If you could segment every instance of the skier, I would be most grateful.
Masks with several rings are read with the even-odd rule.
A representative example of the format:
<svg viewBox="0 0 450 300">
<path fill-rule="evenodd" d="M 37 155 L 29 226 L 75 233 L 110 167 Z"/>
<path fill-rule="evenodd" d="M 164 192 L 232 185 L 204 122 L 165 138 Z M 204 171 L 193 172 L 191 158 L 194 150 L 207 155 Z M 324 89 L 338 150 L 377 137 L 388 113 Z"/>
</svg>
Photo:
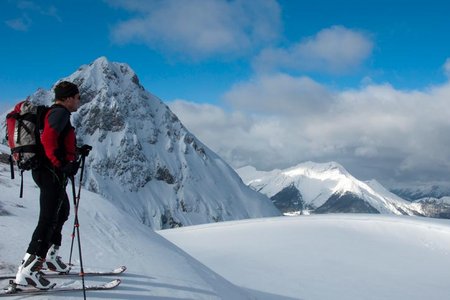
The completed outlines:
<svg viewBox="0 0 450 300">
<path fill-rule="evenodd" d="M 40 270 L 44 268 L 57 272 L 69 272 L 70 267 L 62 261 L 58 254 L 62 238 L 61 233 L 63 226 L 69 215 L 70 205 L 66 190 L 67 181 L 77 173 L 80 163 L 77 158 L 79 154 L 87 155 L 88 153 L 78 153 L 80 149 L 85 152 L 87 148 L 77 148 L 75 131 L 70 121 L 71 113 L 77 111 L 80 105 L 80 96 L 78 86 L 68 81 L 62 81 L 54 87 L 55 101 L 44 118 L 44 127 L 41 137 L 44 155 L 42 155 L 40 167 L 32 171 L 32 176 L 40 191 L 40 212 L 37 226 L 34 231 L 32 238 L 15 278 L 15 283 L 19 285 L 31 285 L 41 289 L 49 289 L 55 285 L 45 278 Z"/>
</svg>

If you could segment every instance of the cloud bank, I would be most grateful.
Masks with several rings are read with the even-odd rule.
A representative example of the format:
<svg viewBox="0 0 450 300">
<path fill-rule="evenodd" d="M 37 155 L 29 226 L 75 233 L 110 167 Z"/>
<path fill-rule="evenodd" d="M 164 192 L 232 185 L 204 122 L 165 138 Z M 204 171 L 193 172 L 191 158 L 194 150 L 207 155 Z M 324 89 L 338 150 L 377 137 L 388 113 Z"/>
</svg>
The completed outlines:
<svg viewBox="0 0 450 300">
<path fill-rule="evenodd" d="M 388 178 L 394 178 L 398 181 L 442 180 L 450 176 L 450 112 L 450 83 L 432 87 L 422 91 L 405 91 L 396 89 L 387 84 L 363 86 L 357 89 L 334 91 L 307 77 L 295 77 L 283 74 L 261 76 L 236 85 L 224 96 L 224 101 L 232 107 L 226 110 L 218 106 L 191 103 L 187 101 L 179 100 L 170 103 L 170 107 L 193 133 L 235 167 L 249 164 L 265 170 L 290 166 L 306 160 L 323 161 L 338 161 L 356 175 L 364 179 L 376 178 L 382 182 Z"/>
<path fill-rule="evenodd" d="M 139 1 L 111 0 L 107 1 L 110 5 L 130 11 L 133 17 L 114 26 L 111 35 L 114 42 L 121 44 L 133 42 L 142 43 L 153 49 L 160 50 L 193 59 L 202 59 L 214 56 L 227 55 L 238 56 L 253 51 L 259 47 L 278 38 L 281 28 L 280 7 L 276 1 L 270 0 L 247 1 L 243 0 L 226 1 L 222 0 L 202 0 L 180 1 L 176 0 L 154 1 Z"/>
<path fill-rule="evenodd" d="M 334 74 L 348 73 L 360 66 L 362 62 L 370 56 L 373 48 L 373 43 L 369 34 L 356 30 L 352 30 L 342 26 L 334 26 L 322 30 L 314 36 L 306 38 L 302 41 L 286 48 L 272 48 L 266 49 L 255 59 L 253 65 L 257 71 L 283 70 L 318 71 Z"/>
</svg>

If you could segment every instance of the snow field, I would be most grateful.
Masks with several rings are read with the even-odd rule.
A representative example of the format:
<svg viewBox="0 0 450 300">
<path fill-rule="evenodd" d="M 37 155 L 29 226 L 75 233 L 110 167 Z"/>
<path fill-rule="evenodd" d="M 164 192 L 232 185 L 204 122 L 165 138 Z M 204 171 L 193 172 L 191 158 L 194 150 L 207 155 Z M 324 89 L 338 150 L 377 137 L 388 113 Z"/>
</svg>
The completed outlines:
<svg viewBox="0 0 450 300">
<path fill-rule="evenodd" d="M 196 226 L 172 230 L 159 231 L 160 234 L 173 242 L 210 268 L 235 284 L 246 288 L 293 299 L 397 299 L 446 299 L 450 293 L 448 281 L 450 275 L 450 222 L 446 220 L 438 220 L 414 217 L 375 215 L 353 215 L 343 214 L 272 218 L 244 221 L 229 222 L 212 225 Z"/>
</svg>

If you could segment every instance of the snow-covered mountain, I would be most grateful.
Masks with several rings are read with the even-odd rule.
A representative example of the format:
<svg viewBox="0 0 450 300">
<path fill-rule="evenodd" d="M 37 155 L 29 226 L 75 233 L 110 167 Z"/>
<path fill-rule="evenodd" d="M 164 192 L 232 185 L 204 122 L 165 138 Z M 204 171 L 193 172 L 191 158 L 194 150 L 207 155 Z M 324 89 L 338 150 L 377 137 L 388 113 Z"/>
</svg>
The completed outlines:
<svg viewBox="0 0 450 300">
<path fill-rule="evenodd" d="M 295 212 L 304 213 L 312 212 L 317 213 L 330 213 L 334 212 L 355 213 L 375 213 L 405 215 L 423 215 L 420 204 L 407 201 L 390 192 L 374 180 L 366 182 L 359 181 L 345 170 L 342 166 L 335 162 L 323 163 L 306 162 L 284 170 L 275 170 L 268 172 L 258 171 L 254 168 L 249 166 L 241 168 L 237 170 L 244 182 L 254 189 L 270 197 L 276 206 L 285 213 L 291 213 Z"/>
<path fill-rule="evenodd" d="M 418 200 L 414 201 L 414 203 L 421 205 L 423 211 L 425 215 L 438 218 L 443 218 L 450 219 L 450 197 L 432 198 L 434 197 L 425 197 L 427 198 L 422 198 Z"/>
<path fill-rule="evenodd" d="M 101 194 L 144 223 L 156 229 L 229 220 L 279 215 L 280 213 L 267 197 L 254 191 L 246 186 L 232 168 L 187 130 L 179 120 L 162 101 L 144 89 L 135 73 L 127 64 L 110 62 L 103 56 L 88 65 L 84 65 L 71 75 L 62 79 L 71 81 L 79 85 L 82 105 L 78 111 L 72 115 L 72 121 L 76 129 L 79 144 L 89 144 L 94 147 L 86 162 L 85 185 L 88 190 Z M 30 97 L 32 101 L 49 105 L 54 97 L 53 91 L 40 89 Z M 4 136 L 4 128 L 0 135 Z"/>
<path fill-rule="evenodd" d="M 450 182 L 434 182 L 428 183 L 416 182 L 412 184 L 396 184 L 388 189 L 392 192 L 406 200 L 414 201 L 423 198 L 440 198 L 450 196 Z"/>
</svg>

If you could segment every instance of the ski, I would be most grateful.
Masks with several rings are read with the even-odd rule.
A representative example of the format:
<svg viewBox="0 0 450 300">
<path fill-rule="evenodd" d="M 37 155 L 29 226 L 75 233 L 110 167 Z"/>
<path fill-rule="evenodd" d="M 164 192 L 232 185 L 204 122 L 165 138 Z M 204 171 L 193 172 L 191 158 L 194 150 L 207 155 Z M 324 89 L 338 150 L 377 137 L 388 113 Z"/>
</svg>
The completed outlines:
<svg viewBox="0 0 450 300">
<path fill-rule="evenodd" d="M 114 276 L 119 275 L 126 271 L 126 266 L 122 266 L 110 271 L 100 271 L 84 272 L 84 277 L 91 276 Z M 49 278 L 70 277 L 77 277 L 82 275 L 82 274 L 78 272 L 60 273 L 45 273 L 44 271 L 44 277 Z M 5 275 L 1 276 L 0 274 L 0 280 L 14 279 L 16 275 Z"/>
<path fill-rule="evenodd" d="M 83 291 L 83 287 L 79 286 L 75 287 L 55 287 L 51 289 L 45 290 L 41 290 L 33 288 L 22 289 L 18 287 L 13 287 L 9 289 L 0 290 L 0 297 L 16 296 L 27 295 L 38 295 L 58 293 L 74 292 L 79 291 Z M 85 287 L 86 291 L 93 291 L 110 290 L 120 285 L 121 281 L 119 278 L 114 280 L 103 284 L 93 285 L 88 285 Z"/>
</svg>

